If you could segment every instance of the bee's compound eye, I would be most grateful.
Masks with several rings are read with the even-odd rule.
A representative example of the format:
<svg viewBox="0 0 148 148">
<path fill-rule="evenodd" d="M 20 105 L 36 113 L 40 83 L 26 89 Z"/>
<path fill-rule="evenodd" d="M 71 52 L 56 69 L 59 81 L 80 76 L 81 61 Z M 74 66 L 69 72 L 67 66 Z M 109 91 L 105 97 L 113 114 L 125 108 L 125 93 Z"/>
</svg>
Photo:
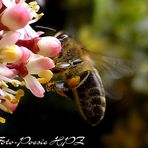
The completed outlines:
<svg viewBox="0 0 148 148">
<path fill-rule="evenodd" d="M 56 37 L 62 42 L 68 39 L 69 37 L 67 34 L 63 33 L 61 34 L 60 34 Z"/>
</svg>

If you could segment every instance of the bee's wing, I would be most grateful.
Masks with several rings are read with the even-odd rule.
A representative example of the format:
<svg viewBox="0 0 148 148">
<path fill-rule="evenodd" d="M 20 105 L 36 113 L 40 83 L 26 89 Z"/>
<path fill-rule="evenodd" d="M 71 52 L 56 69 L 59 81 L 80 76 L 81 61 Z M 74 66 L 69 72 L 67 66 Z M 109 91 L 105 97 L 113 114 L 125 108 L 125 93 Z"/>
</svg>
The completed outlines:
<svg viewBox="0 0 148 148">
<path fill-rule="evenodd" d="M 112 57 L 106 56 L 96 53 L 91 53 L 91 56 L 94 61 L 94 63 L 99 72 L 99 73 L 101 76 L 105 90 L 106 94 L 107 97 L 114 100 L 118 100 L 122 98 L 123 94 L 123 92 L 119 91 L 115 88 L 114 89 L 113 85 L 116 81 L 114 80 L 120 79 L 124 77 L 128 77 L 133 75 L 136 71 L 136 66 L 134 62 L 130 60 L 123 59 Z"/>
<path fill-rule="evenodd" d="M 111 57 L 102 55 L 97 53 L 91 53 L 91 56 L 94 61 L 96 67 L 100 73 L 108 77 L 110 77 L 114 79 L 117 79 L 128 76 L 132 76 L 135 72 L 136 71 L 136 67 L 135 62 L 131 61 L 132 60 L 123 59 L 115 57 Z"/>
</svg>

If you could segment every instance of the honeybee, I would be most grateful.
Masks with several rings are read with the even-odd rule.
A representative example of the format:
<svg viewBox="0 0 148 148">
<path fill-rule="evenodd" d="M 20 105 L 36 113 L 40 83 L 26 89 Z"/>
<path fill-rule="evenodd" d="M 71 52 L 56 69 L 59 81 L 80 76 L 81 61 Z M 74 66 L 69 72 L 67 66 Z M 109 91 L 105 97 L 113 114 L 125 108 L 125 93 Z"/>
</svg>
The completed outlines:
<svg viewBox="0 0 148 148">
<path fill-rule="evenodd" d="M 89 56 L 87 50 L 82 47 L 77 41 L 67 35 L 67 34 L 61 32 L 56 35 L 56 36 L 61 42 L 62 46 L 62 50 L 54 59 L 55 64 L 55 68 L 53 68 L 54 78 L 55 80 L 52 82 L 47 84 L 46 87 L 47 91 L 55 90 L 57 93 L 68 98 L 72 99 L 76 99 L 77 104 L 80 112 L 83 118 L 86 120 L 93 126 L 97 125 L 103 118 L 105 113 L 106 104 L 105 93 L 103 85 L 101 79 L 97 70 L 94 66 L 94 62 L 92 60 Z"/>
<path fill-rule="evenodd" d="M 75 99 L 81 115 L 87 122 L 93 126 L 96 126 L 103 118 L 105 114 L 106 104 L 106 92 L 104 88 L 104 84 L 102 82 L 99 71 L 98 70 L 95 63 L 90 56 L 89 52 L 79 43 L 74 39 L 68 35 L 62 32 L 60 32 L 55 35 L 60 41 L 62 45 L 62 51 L 53 59 L 55 63 L 56 67 L 51 70 L 54 74 L 53 81 L 45 85 L 47 91 L 55 91 L 59 94 L 73 100 L 74 99 Z M 97 59 L 100 58 L 98 61 L 101 61 L 101 58 L 106 67 L 107 67 L 108 70 L 109 68 L 116 69 L 117 74 L 125 76 L 125 75 L 129 75 L 133 74 L 133 71 L 134 67 L 130 66 L 134 64 L 129 65 L 129 63 L 126 63 L 119 59 L 109 58 L 111 57 L 100 56 L 100 57 L 97 54 Z M 102 63 L 100 64 L 98 65 L 102 65 Z"/>
</svg>

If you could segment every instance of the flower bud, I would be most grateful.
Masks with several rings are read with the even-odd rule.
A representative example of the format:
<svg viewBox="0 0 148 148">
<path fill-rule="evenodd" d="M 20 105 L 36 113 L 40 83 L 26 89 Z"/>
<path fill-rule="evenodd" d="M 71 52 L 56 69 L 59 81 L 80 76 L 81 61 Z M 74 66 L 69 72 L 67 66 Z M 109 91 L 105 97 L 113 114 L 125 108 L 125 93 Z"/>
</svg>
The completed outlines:
<svg viewBox="0 0 148 148">
<path fill-rule="evenodd" d="M 44 56 L 53 57 L 57 55 L 61 50 L 61 44 L 59 40 L 57 38 L 48 36 L 49 37 L 43 37 L 39 40 L 37 44 L 40 50 L 39 53 L 40 54 Z"/>
<path fill-rule="evenodd" d="M 5 9 L 1 18 L 1 23 L 7 27 L 10 29 L 8 30 L 15 30 L 20 29 L 24 27 L 28 24 L 29 21 L 31 16 L 30 15 L 29 10 L 28 12 L 27 8 L 20 4 L 17 4 L 12 7 Z"/>
</svg>

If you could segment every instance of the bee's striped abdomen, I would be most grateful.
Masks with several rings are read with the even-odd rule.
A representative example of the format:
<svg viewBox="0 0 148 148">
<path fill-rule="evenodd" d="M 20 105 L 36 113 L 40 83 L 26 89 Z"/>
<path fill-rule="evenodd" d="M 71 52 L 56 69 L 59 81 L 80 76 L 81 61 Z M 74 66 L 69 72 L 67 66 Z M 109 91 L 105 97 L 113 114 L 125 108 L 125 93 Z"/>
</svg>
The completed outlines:
<svg viewBox="0 0 148 148">
<path fill-rule="evenodd" d="M 99 75 L 92 71 L 85 71 L 80 75 L 81 81 L 79 85 L 74 89 L 74 93 L 81 113 L 85 120 L 86 119 L 91 125 L 95 125 L 101 121 L 104 116 L 106 103 L 105 98 L 105 94 L 101 79 L 99 76 Z"/>
</svg>

